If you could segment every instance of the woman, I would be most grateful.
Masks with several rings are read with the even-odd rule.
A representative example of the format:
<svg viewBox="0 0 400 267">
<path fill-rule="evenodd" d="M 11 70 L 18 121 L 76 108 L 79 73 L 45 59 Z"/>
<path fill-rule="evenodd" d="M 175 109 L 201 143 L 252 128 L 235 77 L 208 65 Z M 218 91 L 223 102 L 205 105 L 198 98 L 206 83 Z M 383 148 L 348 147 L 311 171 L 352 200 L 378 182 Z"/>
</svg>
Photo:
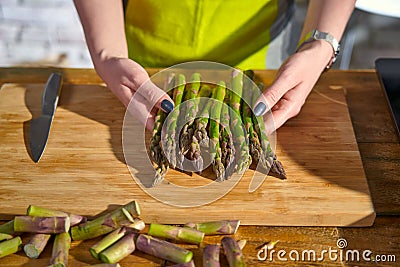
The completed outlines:
<svg viewBox="0 0 400 267">
<path fill-rule="evenodd" d="M 134 93 L 149 77 L 143 67 L 165 67 L 182 62 L 196 60 L 211 60 L 238 67 L 258 69 L 268 67 L 268 50 L 270 42 L 289 26 L 294 6 L 293 0 L 256 0 L 252 1 L 234 0 L 129 0 L 124 11 L 122 0 L 74 0 L 81 19 L 87 42 L 96 71 L 122 103 L 127 106 Z M 320 75 L 331 64 L 337 53 L 337 42 L 341 37 L 355 4 L 355 0 L 310 0 L 306 18 L 301 35 L 297 51 L 286 59 L 279 69 L 276 79 L 255 104 L 255 114 L 262 115 L 271 107 L 276 129 L 290 118 L 297 115 Z M 154 121 L 151 111 L 152 103 L 167 112 L 173 110 L 173 101 L 160 89 L 154 86 L 148 88 L 141 93 L 142 106 L 137 110 L 139 119 L 146 124 L 146 128 L 151 129 Z M 329 33 L 328 38 L 311 38 L 312 33 L 318 35 L 317 29 L 323 35 Z M 146 120 L 149 114 L 151 119 Z"/>
</svg>

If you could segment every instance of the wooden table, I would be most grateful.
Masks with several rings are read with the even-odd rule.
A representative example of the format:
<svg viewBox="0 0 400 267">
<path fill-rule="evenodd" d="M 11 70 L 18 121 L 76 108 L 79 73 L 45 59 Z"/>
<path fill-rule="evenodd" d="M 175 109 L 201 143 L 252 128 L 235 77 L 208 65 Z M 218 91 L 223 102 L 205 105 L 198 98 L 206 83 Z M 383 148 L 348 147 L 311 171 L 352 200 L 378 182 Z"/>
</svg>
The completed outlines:
<svg viewBox="0 0 400 267">
<path fill-rule="evenodd" d="M 377 75 L 373 70 L 351 71 L 340 71 L 332 70 L 323 74 L 319 82 L 336 86 L 345 90 L 350 114 L 364 168 L 369 185 L 375 210 L 378 215 L 373 226 L 365 228 L 311 227 L 286 227 L 242 226 L 234 238 L 248 240 L 244 252 L 249 266 L 278 265 L 300 266 L 313 264 L 312 257 L 308 260 L 308 250 L 315 250 L 317 259 L 326 249 L 323 260 L 318 262 L 325 266 L 355 265 L 360 266 L 376 264 L 376 262 L 367 262 L 361 258 L 363 251 L 367 257 L 369 249 L 374 255 L 382 255 L 381 259 L 393 260 L 393 256 L 400 262 L 400 144 L 383 95 Z M 0 72 L 0 86 L 5 83 L 45 83 L 50 73 L 56 70 L 62 72 L 65 84 L 98 84 L 102 82 L 93 70 L 77 69 L 23 68 L 2 68 Z M 46 266 L 52 249 L 48 247 L 39 260 L 28 260 L 22 252 L 0 259 L 0 266 Z M 83 266 L 96 263 L 88 253 L 88 249 L 96 240 L 81 242 L 74 242 L 71 249 L 70 266 Z M 287 253 L 281 256 L 289 261 L 283 261 L 278 258 L 278 254 L 273 254 L 273 260 L 268 259 L 261 261 L 256 258 L 259 247 L 271 240 L 281 240 L 276 247 L 276 251 L 283 250 Z M 136 266 L 160 266 L 160 260 L 136 252 L 122 261 L 121 266 L 127 266 L 132 263 Z M 346 254 L 340 260 L 340 253 L 335 260 L 335 252 L 329 257 L 329 249 L 337 250 L 337 240 L 343 237 L 347 242 L 347 246 L 344 252 L 348 252 L 349 261 L 346 262 Z M 304 253 L 306 261 L 292 261 L 289 257 L 289 252 L 294 257 L 296 250 L 300 255 L 300 259 Z M 360 261 L 352 260 L 352 254 L 356 249 L 360 254 Z M 395 262 L 385 262 L 380 261 L 378 266 L 396 266 Z M 273 77 L 275 71 L 259 71 L 268 76 Z M 199 251 L 195 250 L 195 260 L 199 261 L 201 257 Z M 215 238 L 207 238 L 205 242 L 215 242 Z"/>
</svg>

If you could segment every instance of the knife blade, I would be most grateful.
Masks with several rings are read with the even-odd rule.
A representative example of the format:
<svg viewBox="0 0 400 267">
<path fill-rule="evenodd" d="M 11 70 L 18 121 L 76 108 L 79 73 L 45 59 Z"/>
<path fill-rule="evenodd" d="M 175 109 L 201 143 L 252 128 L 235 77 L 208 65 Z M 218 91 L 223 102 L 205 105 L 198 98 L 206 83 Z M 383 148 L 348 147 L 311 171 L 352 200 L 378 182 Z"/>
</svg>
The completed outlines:
<svg viewBox="0 0 400 267">
<path fill-rule="evenodd" d="M 51 126 L 61 90 L 62 82 L 62 75 L 59 73 L 52 73 L 48 79 L 44 91 L 42 101 L 42 114 L 37 118 L 32 119 L 30 125 L 30 146 L 31 154 L 33 161 L 37 163 L 40 159 L 44 151 L 48 139 Z"/>
</svg>

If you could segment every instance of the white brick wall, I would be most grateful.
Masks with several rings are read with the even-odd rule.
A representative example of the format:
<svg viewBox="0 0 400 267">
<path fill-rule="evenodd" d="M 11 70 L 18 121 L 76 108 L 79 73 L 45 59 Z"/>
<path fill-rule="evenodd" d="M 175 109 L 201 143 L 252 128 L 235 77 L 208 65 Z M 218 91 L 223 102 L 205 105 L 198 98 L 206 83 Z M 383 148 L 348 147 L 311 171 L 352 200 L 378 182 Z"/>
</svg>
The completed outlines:
<svg viewBox="0 0 400 267">
<path fill-rule="evenodd" d="M 56 61 L 62 56 L 66 56 L 66 60 L 60 65 L 68 67 L 93 67 L 85 41 L 83 31 L 76 11 L 72 0 L 0 0 L 0 67 L 19 65 L 54 65 L 61 64 Z"/>
</svg>

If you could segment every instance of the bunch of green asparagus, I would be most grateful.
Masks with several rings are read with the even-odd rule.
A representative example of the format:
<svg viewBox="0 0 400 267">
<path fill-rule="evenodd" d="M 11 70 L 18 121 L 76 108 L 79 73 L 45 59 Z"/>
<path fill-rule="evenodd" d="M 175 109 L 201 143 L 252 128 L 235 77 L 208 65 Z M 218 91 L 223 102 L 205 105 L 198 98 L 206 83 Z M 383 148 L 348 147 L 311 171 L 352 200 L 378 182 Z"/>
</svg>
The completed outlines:
<svg viewBox="0 0 400 267">
<path fill-rule="evenodd" d="M 137 201 L 133 201 L 111 212 L 105 214 L 87 222 L 85 217 L 60 211 L 34 206 L 29 206 L 27 216 L 17 216 L 11 221 L 0 226 L 0 258 L 18 252 L 22 245 L 21 233 L 33 233 L 30 239 L 23 247 L 25 254 L 30 258 L 38 258 L 46 246 L 52 235 L 54 235 L 53 248 L 49 266 L 67 266 L 71 240 L 85 240 L 100 237 L 99 241 L 90 247 L 90 253 L 94 258 L 104 263 L 92 266 L 119 266 L 118 262 L 137 250 L 176 264 L 172 266 L 194 266 L 193 252 L 177 244 L 190 244 L 199 246 L 203 251 L 203 266 L 219 266 L 220 252 L 221 245 L 223 249 L 221 255 L 225 255 L 230 266 L 245 266 L 242 250 L 246 243 L 245 239 L 236 241 L 232 236 L 224 236 L 221 240 L 221 244 L 212 244 L 203 245 L 204 235 L 231 235 L 236 233 L 240 224 L 240 220 L 227 220 L 185 224 L 181 226 L 166 225 L 153 223 L 149 225 L 148 231 L 144 233 L 145 223 L 139 218 L 140 210 Z"/>
<path fill-rule="evenodd" d="M 175 109 L 167 118 L 167 114 L 159 110 L 156 117 L 149 148 L 151 157 L 155 166 L 156 172 L 153 182 L 153 186 L 161 182 L 170 167 L 182 170 L 188 170 L 187 166 L 184 166 L 185 158 L 193 165 L 191 169 L 196 172 L 201 172 L 203 168 L 203 155 L 211 157 L 213 170 L 216 175 L 216 181 L 222 181 L 230 178 L 234 172 L 241 174 L 245 172 L 253 162 L 260 163 L 262 169 L 269 171 L 270 175 L 286 180 L 286 175 L 282 165 L 277 159 L 271 148 L 265 128 L 263 116 L 255 116 L 251 107 L 260 95 L 260 91 L 254 84 L 254 74 L 251 70 L 243 72 L 239 70 L 234 70 L 231 76 L 229 88 L 223 80 L 213 86 L 207 83 L 202 83 L 200 73 L 193 73 L 189 83 L 183 74 L 176 75 L 172 74 L 168 77 L 165 87 L 167 91 L 173 91 L 173 97 Z M 165 135 L 161 136 L 163 127 L 165 128 Z"/>
</svg>

